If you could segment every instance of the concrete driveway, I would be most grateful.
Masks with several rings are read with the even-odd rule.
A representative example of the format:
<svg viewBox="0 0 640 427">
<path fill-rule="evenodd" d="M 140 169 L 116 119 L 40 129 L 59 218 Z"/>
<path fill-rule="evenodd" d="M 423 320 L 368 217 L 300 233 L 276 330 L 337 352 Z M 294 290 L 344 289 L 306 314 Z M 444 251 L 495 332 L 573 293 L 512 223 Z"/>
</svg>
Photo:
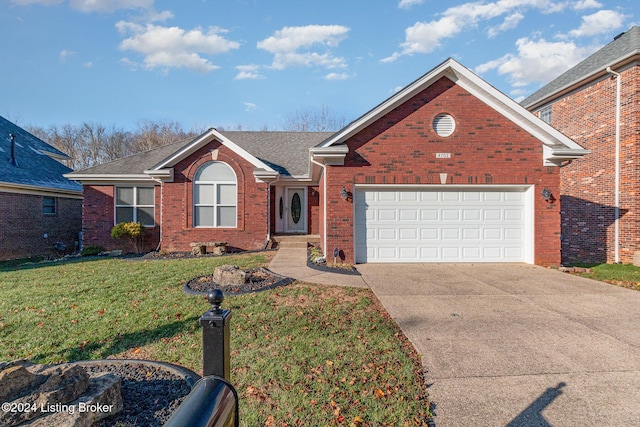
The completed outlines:
<svg viewBox="0 0 640 427">
<path fill-rule="evenodd" d="M 357 266 L 364 279 L 422 356 L 437 426 L 640 426 L 640 292 L 630 290 L 539 267 L 522 264 L 393 264 L 365 264 Z"/>
</svg>

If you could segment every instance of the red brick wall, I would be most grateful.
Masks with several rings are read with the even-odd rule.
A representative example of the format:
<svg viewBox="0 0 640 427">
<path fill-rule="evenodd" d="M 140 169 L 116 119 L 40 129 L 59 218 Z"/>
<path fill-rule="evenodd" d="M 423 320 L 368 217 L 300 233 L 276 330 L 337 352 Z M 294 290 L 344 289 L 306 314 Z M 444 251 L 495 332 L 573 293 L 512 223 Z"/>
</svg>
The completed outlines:
<svg viewBox="0 0 640 427">
<path fill-rule="evenodd" d="M 163 206 L 162 249 L 169 251 L 190 251 L 190 242 L 203 241 L 227 241 L 229 247 L 244 250 L 264 249 L 267 237 L 267 215 L 268 211 L 267 200 L 268 183 L 256 183 L 253 173 L 254 166 L 218 142 L 207 145 L 176 165 L 174 169 L 174 183 L 163 183 Z M 212 159 L 211 152 L 214 148 L 218 150 L 218 160 L 226 163 L 236 172 L 238 193 L 237 206 L 237 228 L 193 228 L 193 193 L 192 180 L 198 168 Z"/>
<path fill-rule="evenodd" d="M 353 262 L 353 204 L 340 198 L 340 190 L 344 184 L 348 191 L 353 191 L 353 184 L 440 184 L 440 173 L 448 173 L 447 183 L 470 185 L 503 184 L 520 184 L 535 185 L 534 228 L 535 264 L 560 264 L 560 226 L 559 203 L 545 203 L 540 194 L 542 188 L 547 187 L 555 194 L 559 194 L 559 169 L 554 167 L 544 167 L 542 143 L 448 79 L 443 78 L 347 141 L 350 150 L 343 166 L 327 166 L 327 212 L 328 216 L 327 251 L 337 246 L 343 250 L 346 262 Z M 456 130 L 450 137 L 441 138 L 432 130 L 432 120 L 440 113 L 452 114 L 456 122 Z M 435 159 L 437 152 L 451 153 L 451 159 Z"/>
<path fill-rule="evenodd" d="M 56 255 L 53 245 L 60 240 L 66 245 L 67 253 L 73 252 L 75 248 L 74 242 L 78 241 L 81 225 L 82 199 L 57 197 L 57 213 L 53 215 L 43 215 L 43 196 L 0 192 L 0 259 L 4 260 L 41 255 Z M 56 196 L 52 193 L 51 198 Z"/>
<path fill-rule="evenodd" d="M 562 259 L 565 264 L 583 263 L 614 262 L 615 244 L 615 133 L 616 79 L 609 76 L 551 103 L 553 126 L 593 153 L 561 169 L 562 243 Z M 640 250 L 639 202 L 638 197 L 640 193 L 639 156 L 638 152 L 640 121 L 640 66 L 636 65 L 621 72 L 621 128 L 620 141 L 621 149 L 620 216 L 620 232 L 619 249 L 620 261 L 626 263 L 632 262 L 634 252 Z"/>
<path fill-rule="evenodd" d="M 83 247 L 94 245 L 101 246 L 108 250 L 120 249 L 126 253 L 135 251 L 134 247 L 129 241 L 121 239 L 115 239 L 111 237 L 111 230 L 114 225 L 114 185 L 84 185 L 83 190 L 84 200 L 82 209 L 83 213 L 82 225 L 83 237 Z M 160 186 L 155 186 L 155 220 L 156 226 L 148 228 L 145 234 L 143 252 L 154 250 L 158 245 L 160 233 L 160 211 L 158 207 L 160 203 Z M 130 187 L 134 184 L 122 184 Z M 152 184 L 144 184 L 145 187 Z"/>
</svg>

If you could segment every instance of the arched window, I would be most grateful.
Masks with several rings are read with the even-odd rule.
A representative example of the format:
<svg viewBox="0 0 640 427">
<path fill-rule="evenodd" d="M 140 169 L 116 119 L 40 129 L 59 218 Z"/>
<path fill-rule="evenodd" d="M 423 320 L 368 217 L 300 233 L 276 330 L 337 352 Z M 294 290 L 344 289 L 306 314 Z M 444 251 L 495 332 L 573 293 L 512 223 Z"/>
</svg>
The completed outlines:
<svg viewBox="0 0 640 427">
<path fill-rule="evenodd" d="M 195 227 L 236 227 L 237 217 L 237 180 L 234 171 L 228 164 L 216 161 L 206 163 L 199 168 L 194 177 L 194 214 L 193 221 Z"/>
</svg>

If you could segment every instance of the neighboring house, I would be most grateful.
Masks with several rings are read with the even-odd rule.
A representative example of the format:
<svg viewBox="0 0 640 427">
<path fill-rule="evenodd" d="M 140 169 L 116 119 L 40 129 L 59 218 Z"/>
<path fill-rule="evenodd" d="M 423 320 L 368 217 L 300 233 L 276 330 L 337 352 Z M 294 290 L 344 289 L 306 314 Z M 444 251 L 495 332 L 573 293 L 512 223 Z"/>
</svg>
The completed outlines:
<svg viewBox="0 0 640 427">
<path fill-rule="evenodd" d="M 152 227 L 150 247 L 158 246 L 167 251 L 189 251 L 192 241 L 224 241 L 239 249 L 263 249 L 275 233 L 318 234 L 325 256 L 332 258 L 335 249 L 344 262 L 522 262 L 548 265 L 560 263 L 560 208 L 554 197 L 559 195 L 559 165 L 587 154 L 586 150 L 500 92 L 454 60 L 449 59 L 336 133 L 226 132 L 211 129 L 196 138 L 67 175 L 84 184 L 83 244 L 117 245 L 109 236 L 109 229 L 119 221 L 134 219 Z"/>
<path fill-rule="evenodd" d="M 59 161 L 69 159 L 68 156 L 0 116 L 0 259 L 4 260 L 41 255 L 50 255 L 74 250 L 80 239 L 82 206 L 82 185 L 63 177 L 72 170 Z"/>
<path fill-rule="evenodd" d="M 640 251 L 640 27 L 636 26 L 618 36 L 611 42 L 530 96 L 520 104 L 537 115 L 593 153 L 580 161 L 566 164 L 561 170 L 562 242 L 562 259 L 564 263 L 632 262 L 634 255 Z"/>
</svg>

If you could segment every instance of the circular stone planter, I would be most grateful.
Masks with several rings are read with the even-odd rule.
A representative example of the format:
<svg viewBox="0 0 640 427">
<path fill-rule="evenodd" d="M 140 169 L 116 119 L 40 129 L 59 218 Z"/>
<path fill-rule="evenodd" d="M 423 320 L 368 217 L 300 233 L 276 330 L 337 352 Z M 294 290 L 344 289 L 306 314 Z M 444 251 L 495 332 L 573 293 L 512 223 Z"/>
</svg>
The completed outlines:
<svg viewBox="0 0 640 427">
<path fill-rule="evenodd" d="M 201 377 L 189 369 L 173 364 L 155 361 L 131 359 L 103 359 L 104 360 L 70 362 L 62 365 L 76 364 L 82 366 L 90 373 L 109 372 L 121 377 L 121 391 L 123 402 L 123 411 L 113 416 L 99 421 L 95 426 L 100 427 L 123 426 L 149 427 L 162 426 L 190 392 L 192 387 Z"/>
<path fill-rule="evenodd" d="M 221 290 L 225 296 L 232 296 L 258 292 L 276 288 L 291 283 L 294 279 L 277 274 L 265 268 L 260 267 L 246 270 L 248 280 L 243 284 L 222 284 L 216 283 L 213 279 L 213 274 L 194 278 L 186 282 L 183 286 L 183 291 L 188 294 L 206 297 L 209 291 L 215 289 Z"/>
</svg>

